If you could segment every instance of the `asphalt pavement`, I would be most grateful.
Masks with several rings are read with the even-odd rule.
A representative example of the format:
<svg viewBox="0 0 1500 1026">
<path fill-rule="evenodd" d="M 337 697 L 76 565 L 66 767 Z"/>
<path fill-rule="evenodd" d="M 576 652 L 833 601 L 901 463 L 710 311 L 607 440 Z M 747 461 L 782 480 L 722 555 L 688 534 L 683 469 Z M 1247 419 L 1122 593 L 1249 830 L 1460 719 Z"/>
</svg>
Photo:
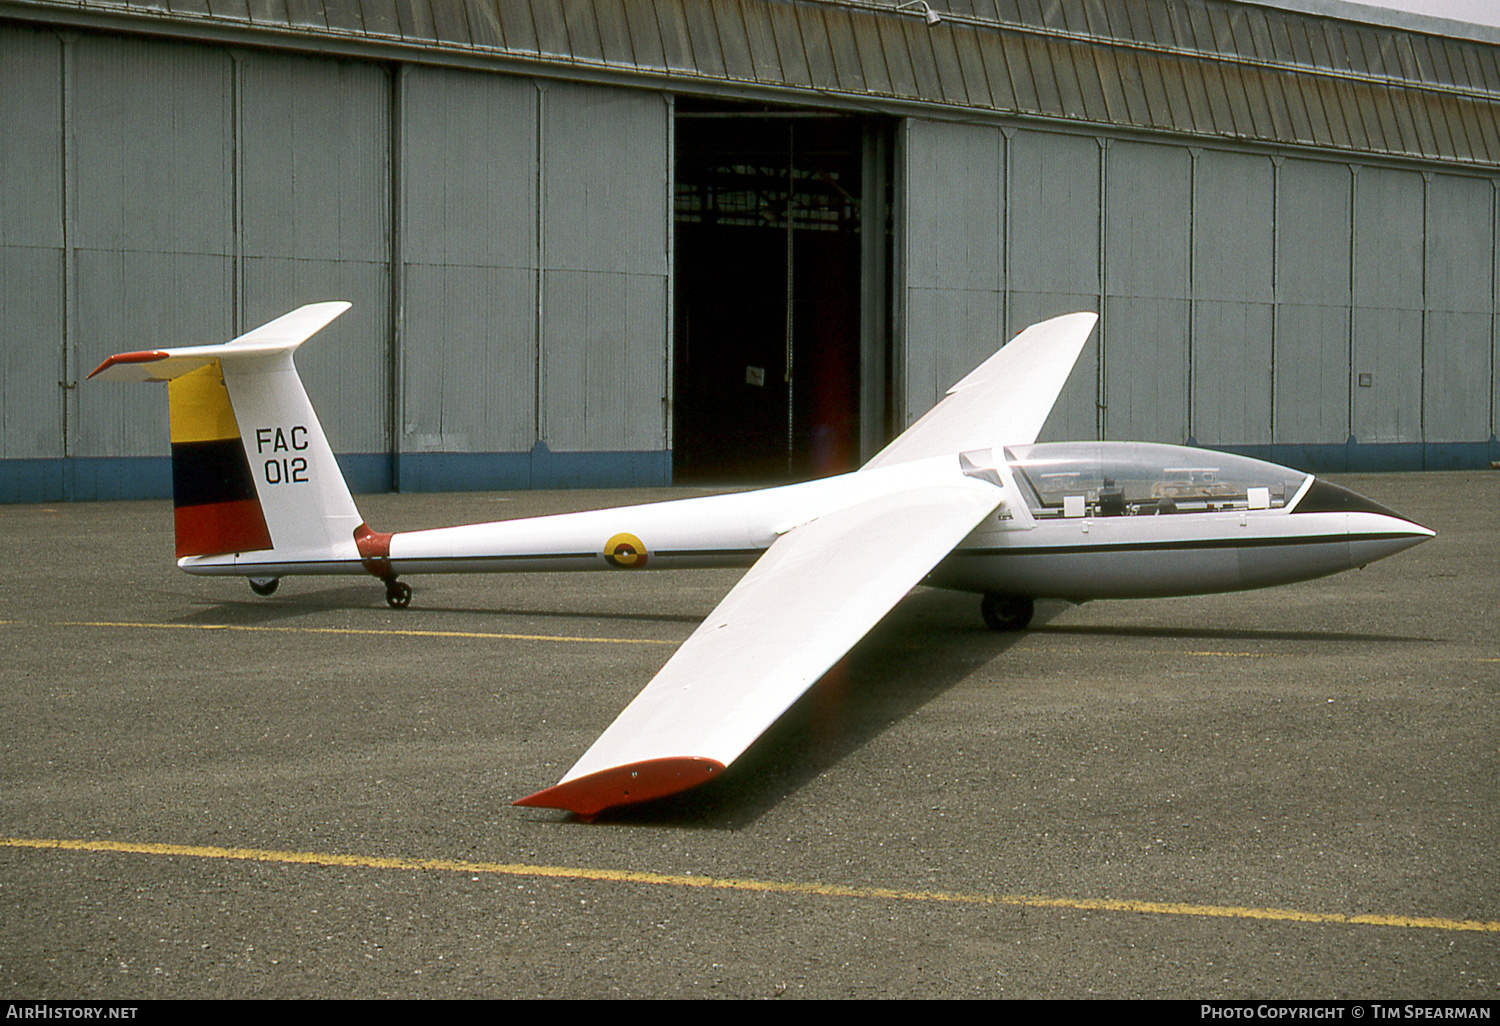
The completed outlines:
<svg viewBox="0 0 1500 1026">
<path fill-rule="evenodd" d="M 189 578 L 174 567 L 168 502 L 0 507 L 0 740 L 0 993 L 11 998 L 457 997 L 1004 998 L 1058 997 L 1495 999 L 1500 971 L 1500 472 L 1335 477 L 1438 531 L 1436 539 L 1366 569 L 1271 591 L 1187 599 L 1042 605 L 1032 631 L 1004 636 L 985 630 L 975 597 L 919 589 L 714 785 L 592 822 L 509 803 L 556 781 L 735 582 L 737 571 L 414 578 L 411 609 L 390 610 L 375 579 L 294 578 L 265 600 L 237 580 Z M 361 511 L 378 530 L 407 529 L 693 494 L 662 490 L 361 497 Z"/>
</svg>

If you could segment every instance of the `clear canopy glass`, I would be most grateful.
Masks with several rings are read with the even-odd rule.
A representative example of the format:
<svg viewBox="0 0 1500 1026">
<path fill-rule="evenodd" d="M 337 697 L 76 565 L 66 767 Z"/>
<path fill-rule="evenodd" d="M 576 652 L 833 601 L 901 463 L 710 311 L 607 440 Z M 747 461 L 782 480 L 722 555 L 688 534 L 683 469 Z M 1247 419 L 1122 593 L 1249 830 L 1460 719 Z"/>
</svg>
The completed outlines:
<svg viewBox="0 0 1500 1026">
<path fill-rule="evenodd" d="M 1242 456 L 1181 446 L 1133 442 L 1064 442 L 1009 447 L 1004 451 L 1035 518 L 1152 515 L 1242 509 L 1270 509 L 1283 507 L 1294 500 L 1308 476 L 1303 472 Z"/>
</svg>

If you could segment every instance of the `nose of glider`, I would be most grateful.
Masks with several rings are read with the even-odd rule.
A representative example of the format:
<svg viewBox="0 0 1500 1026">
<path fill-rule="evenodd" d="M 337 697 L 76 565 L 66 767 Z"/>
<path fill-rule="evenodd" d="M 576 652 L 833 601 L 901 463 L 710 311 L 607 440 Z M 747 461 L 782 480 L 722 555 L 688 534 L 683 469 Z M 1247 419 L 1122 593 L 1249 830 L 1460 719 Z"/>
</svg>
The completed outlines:
<svg viewBox="0 0 1500 1026">
<path fill-rule="evenodd" d="M 1298 502 L 1293 513 L 1346 513 L 1351 566 L 1360 567 L 1410 548 L 1435 536 L 1435 532 L 1407 518 L 1387 507 L 1339 485 L 1317 477 Z"/>
<path fill-rule="evenodd" d="M 1421 525 L 1397 516 L 1378 514 L 1350 514 L 1349 521 L 1351 565 L 1360 567 L 1411 548 L 1435 536 L 1435 532 Z"/>
</svg>

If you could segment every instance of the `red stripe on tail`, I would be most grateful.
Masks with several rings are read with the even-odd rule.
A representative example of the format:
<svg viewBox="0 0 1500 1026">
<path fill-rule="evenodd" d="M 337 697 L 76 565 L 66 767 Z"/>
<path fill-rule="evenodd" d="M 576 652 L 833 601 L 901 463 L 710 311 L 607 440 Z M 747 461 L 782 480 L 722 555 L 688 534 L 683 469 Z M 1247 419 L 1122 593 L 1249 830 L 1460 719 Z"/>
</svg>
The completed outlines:
<svg viewBox="0 0 1500 1026">
<path fill-rule="evenodd" d="M 175 508 L 176 557 L 211 555 L 265 550 L 273 547 L 267 524 L 258 499 L 249 499 Z"/>
</svg>

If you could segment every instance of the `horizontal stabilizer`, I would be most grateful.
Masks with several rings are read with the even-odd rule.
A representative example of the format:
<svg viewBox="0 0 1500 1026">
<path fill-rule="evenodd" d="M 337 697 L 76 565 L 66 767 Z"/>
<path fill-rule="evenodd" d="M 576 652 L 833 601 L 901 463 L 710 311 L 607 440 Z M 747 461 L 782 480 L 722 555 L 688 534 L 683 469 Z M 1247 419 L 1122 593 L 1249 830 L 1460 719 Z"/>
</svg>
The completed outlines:
<svg viewBox="0 0 1500 1026">
<path fill-rule="evenodd" d="M 350 307 L 348 302 L 329 302 L 304 306 L 223 344 L 128 352 L 112 355 L 90 374 L 89 378 L 136 382 L 168 381 L 216 361 L 235 361 L 250 357 L 293 351 L 310 337 Z"/>
</svg>

